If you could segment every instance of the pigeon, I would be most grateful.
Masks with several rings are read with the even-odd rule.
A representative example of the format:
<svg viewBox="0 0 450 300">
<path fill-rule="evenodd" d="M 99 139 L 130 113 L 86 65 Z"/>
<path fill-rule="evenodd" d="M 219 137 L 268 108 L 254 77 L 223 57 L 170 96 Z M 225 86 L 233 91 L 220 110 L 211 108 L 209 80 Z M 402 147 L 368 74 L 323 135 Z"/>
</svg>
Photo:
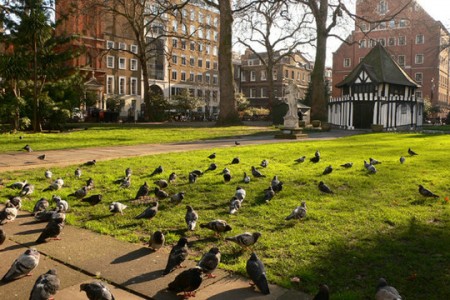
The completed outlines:
<svg viewBox="0 0 450 300">
<path fill-rule="evenodd" d="M 310 159 L 311 162 L 316 163 L 320 161 L 320 156 L 315 156 L 311 158 Z"/>
<path fill-rule="evenodd" d="M 154 181 L 155 184 L 160 188 L 164 188 L 168 187 L 168 181 L 161 179 L 159 180 Z"/>
<path fill-rule="evenodd" d="M 381 162 L 375 159 L 371 158 L 369 158 L 369 163 L 372 165 L 381 164 Z"/>
<path fill-rule="evenodd" d="M 325 284 L 320 284 L 319 287 L 319 292 L 314 296 L 313 300 L 329 300 L 329 289 L 327 285 Z"/>
<path fill-rule="evenodd" d="M 200 224 L 200 228 L 205 228 L 209 229 L 213 231 L 217 234 L 219 234 L 223 232 L 231 231 L 232 230 L 231 226 L 227 224 L 227 222 L 223 220 L 217 219 L 218 220 L 209 221 L 211 222 L 207 223 Z"/>
<path fill-rule="evenodd" d="M 405 161 L 406 160 L 404 156 L 401 156 L 399 160 L 402 165 Z"/>
<path fill-rule="evenodd" d="M 177 275 L 173 281 L 168 284 L 168 290 L 178 293 L 182 292 L 184 293 L 183 298 L 186 299 L 190 297 L 195 297 L 195 290 L 199 288 L 202 282 L 202 269 L 199 267 L 194 267 L 184 271 Z"/>
<path fill-rule="evenodd" d="M 56 212 L 60 212 L 64 213 L 68 211 L 69 210 L 69 206 L 68 202 L 59 198 L 55 200 L 56 204 Z"/>
<path fill-rule="evenodd" d="M 4 225 L 5 224 L 13 221 L 16 219 L 18 212 L 17 208 L 11 203 L 12 202 L 7 201 L 3 210 L 1 211 L 0 212 L 0 225 Z"/>
<path fill-rule="evenodd" d="M 123 215 L 123 210 L 127 208 L 127 205 L 125 205 L 119 202 L 112 202 L 109 207 L 109 211 L 115 214 L 116 213 L 121 213 L 119 214 Z"/>
<path fill-rule="evenodd" d="M 127 169 L 126 167 L 125 173 L 125 177 L 130 177 L 132 175 L 132 171 L 130 167 L 128 167 Z"/>
<path fill-rule="evenodd" d="M 241 234 L 231 237 L 226 237 L 225 240 L 234 242 L 235 243 L 244 248 L 247 248 L 255 244 L 261 236 L 261 233 L 257 232 L 252 233 L 246 232 L 242 234 Z"/>
<path fill-rule="evenodd" d="M 95 160 L 88 161 L 84 163 L 84 166 L 92 166 L 96 165 L 96 160 L 94 159 Z"/>
<path fill-rule="evenodd" d="M 50 179 L 51 179 L 53 174 L 51 170 L 46 170 L 44 174 L 45 178 Z"/>
<path fill-rule="evenodd" d="M 94 180 L 91 178 L 90 178 L 86 181 L 86 185 L 85 185 L 87 188 L 87 190 L 92 190 L 94 187 Z"/>
<path fill-rule="evenodd" d="M 244 172 L 243 181 L 243 182 L 247 184 L 250 183 L 250 176 L 248 176 L 246 172 Z"/>
<path fill-rule="evenodd" d="M 298 163 L 303 163 L 305 160 L 306 156 L 303 156 L 299 158 L 294 161 Z"/>
<path fill-rule="evenodd" d="M 156 231 L 151 235 L 150 239 L 148 243 L 149 247 L 156 251 L 163 247 L 165 242 L 165 238 L 164 234 L 160 231 Z"/>
<path fill-rule="evenodd" d="M 259 260 L 256 254 L 252 253 L 246 264 L 246 269 L 247 273 L 251 279 L 261 292 L 262 294 L 266 295 L 270 294 L 268 283 L 264 266 L 261 260 Z"/>
<path fill-rule="evenodd" d="M 408 154 L 411 156 L 419 155 L 417 153 L 410 148 L 408 148 Z"/>
<path fill-rule="evenodd" d="M 419 185 L 419 192 L 422 196 L 429 197 L 439 198 L 440 197 L 429 190 L 425 188 L 421 185 Z"/>
<path fill-rule="evenodd" d="M 211 159 L 215 159 L 216 157 L 216 153 L 213 153 L 209 155 L 208 158 Z"/>
<path fill-rule="evenodd" d="M 188 230 L 192 231 L 195 229 L 198 218 L 198 213 L 189 205 L 187 205 L 186 208 L 187 209 L 185 217 L 185 221 L 188 227 Z"/>
<path fill-rule="evenodd" d="M 181 203 L 185 196 L 185 192 L 180 192 L 175 194 L 170 197 L 172 203 L 177 204 Z"/>
<path fill-rule="evenodd" d="M 1 245 L 5 242 L 6 238 L 6 234 L 2 226 L 0 226 L 0 245 Z"/>
<path fill-rule="evenodd" d="M 260 164 L 261 167 L 266 168 L 268 166 L 268 162 L 265 158 Z"/>
<path fill-rule="evenodd" d="M 286 217 L 285 220 L 297 219 L 299 220 L 305 218 L 307 213 L 306 202 L 303 201 L 300 206 L 296 207 L 289 216 Z"/>
<path fill-rule="evenodd" d="M 240 209 L 242 204 L 242 200 L 240 200 L 235 196 L 231 199 L 229 211 L 230 214 L 234 214 Z"/>
<path fill-rule="evenodd" d="M 374 174 L 378 171 L 377 170 L 375 166 L 370 164 L 367 168 L 367 169 L 370 174 Z"/>
<path fill-rule="evenodd" d="M 384 278 L 380 278 L 378 282 L 376 296 L 375 294 L 375 299 L 378 300 L 401 300 L 402 298 L 399 293 L 394 287 L 390 286 Z"/>
<path fill-rule="evenodd" d="M 87 194 L 88 190 L 87 186 L 83 186 L 83 187 L 79 189 L 73 193 L 72 193 L 67 196 L 73 196 L 77 198 L 77 199 L 81 199 L 85 197 Z"/>
<path fill-rule="evenodd" d="M 34 191 L 34 185 L 28 183 L 26 184 L 25 184 L 19 194 L 22 197 L 31 195 Z"/>
<path fill-rule="evenodd" d="M 234 159 L 233 157 L 231 164 L 239 164 L 240 162 L 240 158 L 239 157 L 235 157 Z"/>
<path fill-rule="evenodd" d="M 48 239 L 60 240 L 59 235 L 60 235 L 65 224 L 64 222 L 65 220 L 65 214 L 63 213 L 57 213 L 53 215 L 53 216 L 36 241 L 36 243 L 43 243 Z"/>
<path fill-rule="evenodd" d="M 283 187 L 283 182 L 278 179 L 278 176 L 274 176 L 274 177 L 271 182 L 271 186 L 274 192 L 277 193 L 281 191 Z"/>
<path fill-rule="evenodd" d="M 82 174 L 82 172 L 80 168 L 77 168 L 74 173 L 76 178 L 79 179 L 80 179 L 80 178 Z"/>
<path fill-rule="evenodd" d="M 27 145 L 29 144 L 25 145 L 22 149 L 28 152 L 32 152 L 33 151 L 29 145 Z"/>
<path fill-rule="evenodd" d="M 170 252 L 166 266 L 164 272 L 163 270 L 163 275 L 166 275 L 173 271 L 173 270 L 181 265 L 186 259 L 188 255 L 187 239 L 185 237 L 181 237 L 183 238 L 180 238 L 176 245 L 173 246 Z"/>
<path fill-rule="evenodd" d="M 272 189 L 275 185 L 276 187 L 280 182 L 277 175 L 275 175 L 272 180 L 271 183 Z"/>
<path fill-rule="evenodd" d="M 221 253 L 217 247 L 214 247 L 209 250 L 209 252 L 205 253 L 200 260 L 197 265 L 199 267 L 202 269 L 203 273 L 207 274 L 208 279 L 209 278 L 214 278 L 216 277 L 213 273 L 219 265 L 221 257 Z"/>
<path fill-rule="evenodd" d="M 320 181 L 318 187 L 320 191 L 324 193 L 333 194 L 333 191 L 322 181 Z"/>
<path fill-rule="evenodd" d="M 340 166 L 344 168 L 351 168 L 353 166 L 353 162 L 349 162 L 345 163 L 341 165 Z"/>
<path fill-rule="evenodd" d="M 154 192 L 156 197 L 160 200 L 161 200 L 165 199 L 169 197 L 169 194 L 163 190 L 157 187 L 155 187 Z"/>
<path fill-rule="evenodd" d="M 84 291 L 86 294 L 89 300 L 115 300 L 114 296 L 106 285 L 101 282 L 92 282 L 90 283 L 84 283 L 80 285 L 80 291 Z"/>
<path fill-rule="evenodd" d="M 32 271 L 38 266 L 40 257 L 40 253 L 34 248 L 28 249 L 15 260 L 7 272 L 3 277 L 1 281 L 6 283 L 20 278 L 22 277 L 31 275 L 30 271 Z"/>
<path fill-rule="evenodd" d="M 155 175 L 161 174 L 163 172 L 163 168 L 162 166 L 158 166 L 150 175 L 150 177 L 154 176 Z"/>
<path fill-rule="evenodd" d="M 150 194 L 150 189 L 147 183 L 148 182 L 144 182 L 144 183 L 139 189 L 135 197 L 135 200 L 138 199 L 148 196 L 149 192 Z"/>
<path fill-rule="evenodd" d="M 231 173 L 229 172 L 225 173 L 223 175 L 224 182 L 230 182 L 232 177 Z"/>
<path fill-rule="evenodd" d="M 235 197 L 240 200 L 244 200 L 246 196 L 246 192 L 242 187 L 238 186 L 236 189 L 235 193 Z"/>
<path fill-rule="evenodd" d="M 204 173 L 200 170 L 193 170 L 191 173 L 195 174 L 197 176 L 202 176 L 203 174 Z"/>
<path fill-rule="evenodd" d="M 33 214 L 34 214 L 40 211 L 44 211 L 49 207 L 49 203 L 47 199 L 46 198 L 42 198 L 38 201 L 37 201 L 33 209 Z"/>
<path fill-rule="evenodd" d="M 42 191 L 55 191 L 61 189 L 64 184 L 64 181 L 60 178 L 58 178 L 58 179 L 54 181 L 46 188 Z"/>
<path fill-rule="evenodd" d="M 241 145 L 241 143 L 237 141 L 235 141 L 235 145 L 237 146 Z"/>
<path fill-rule="evenodd" d="M 272 187 L 273 186 L 269 186 L 268 188 L 264 190 L 264 198 L 263 200 L 267 203 L 275 196 L 275 192 Z"/>
<path fill-rule="evenodd" d="M 131 176 L 127 176 L 129 177 L 124 177 L 121 181 L 120 187 L 123 188 L 129 188 L 131 185 Z"/>
<path fill-rule="evenodd" d="M 267 177 L 264 175 L 258 170 L 253 166 L 251 167 L 252 169 L 252 175 L 255 177 Z"/>
<path fill-rule="evenodd" d="M 46 155 L 44 154 L 40 155 L 36 158 L 40 160 L 45 160 L 46 159 Z"/>
<path fill-rule="evenodd" d="M 325 175 L 332 173 L 333 169 L 332 165 L 328 165 L 330 166 L 327 166 L 324 170 L 322 174 Z"/>
<path fill-rule="evenodd" d="M 177 177 L 176 173 L 174 172 L 172 172 L 169 176 L 168 180 L 170 184 L 171 183 L 174 183 Z"/>
<path fill-rule="evenodd" d="M 16 196 L 17 197 L 12 197 L 7 201 L 10 203 L 18 210 L 20 210 L 22 206 L 22 200 L 21 198 Z"/>
<path fill-rule="evenodd" d="M 207 169 L 206 168 L 205 172 L 208 171 L 213 171 L 217 169 L 217 165 L 215 163 L 211 163 Z"/>
<path fill-rule="evenodd" d="M 135 219 L 141 219 L 143 218 L 151 220 L 154 216 L 155 217 L 158 211 L 159 202 L 154 202 L 153 205 L 144 210 L 142 213 L 135 217 Z"/>
<path fill-rule="evenodd" d="M 190 172 L 188 178 L 190 184 L 191 182 L 191 184 L 196 182 L 198 176 L 194 173 Z"/>
<path fill-rule="evenodd" d="M 45 273 L 39 276 L 34 285 L 30 294 L 29 300 L 42 300 L 53 299 L 53 297 L 60 288 L 60 280 L 57 276 L 57 272 L 56 269 L 51 269 Z"/>
<path fill-rule="evenodd" d="M 34 214 L 36 221 L 41 222 L 48 222 L 58 213 L 57 211 L 49 210 L 43 210 L 45 211 L 40 211 Z"/>
<path fill-rule="evenodd" d="M 22 190 L 25 185 L 27 184 L 27 180 L 26 180 L 22 182 L 16 182 L 10 185 L 9 188 L 13 189 L 17 189 Z"/>
<path fill-rule="evenodd" d="M 224 168 L 222 171 L 222 174 L 230 173 L 230 170 L 228 168 Z"/>
</svg>

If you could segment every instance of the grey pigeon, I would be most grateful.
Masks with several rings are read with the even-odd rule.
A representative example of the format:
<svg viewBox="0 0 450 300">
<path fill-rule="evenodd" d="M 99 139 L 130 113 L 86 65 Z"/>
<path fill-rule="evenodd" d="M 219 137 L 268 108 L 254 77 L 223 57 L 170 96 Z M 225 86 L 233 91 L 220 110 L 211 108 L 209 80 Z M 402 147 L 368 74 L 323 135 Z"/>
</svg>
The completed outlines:
<svg viewBox="0 0 450 300">
<path fill-rule="evenodd" d="M 51 170 L 46 170 L 44 174 L 45 178 L 50 179 L 51 179 L 53 174 Z"/>
<path fill-rule="evenodd" d="M 131 185 L 131 176 L 127 176 L 129 177 L 124 177 L 121 182 L 120 187 L 123 188 L 129 188 Z"/>
<path fill-rule="evenodd" d="M 33 214 L 34 214 L 40 211 L 44 211 L 49 207 L 49 203 L 47 199 L 45 198 L 41 198 L 41 199 L 37 201 L 33 209 Z"/>
<path fill-rule="evenodd" d="M 29 145 L 27 145 L 29 144 L 25 145 L 22 149 L 28 152 L 32 152 L 33 151 Z"/>
<path fill-rule="evenodd" d="M 155 175 L 161 174 L 163 172 L 163 168 L 162 166 L 158 166 L 150 175 L 150 177 L 154 176 Z"/>
<path fill-rule="evenodd" d="M 86 166 L 95 166 L 96 164 L 96 160 L 94 159 L 95 160 L 88 161 L 83 164 Z"/>
<path fill-rule="evenodd" d="M 285 220 L 298 219 L 302 219 L 306 217 L 307 211 L 306 202 L 303 201 L 300 206 L 296 207 L 289 216 L 286 217 Z"/>
<path fill-rule="evenodd" d="M 235 243 L 244 248 L 247 248 L 255 244 L 261 236 L 261 233 L 257 232 L 252 233 L 248 232 L 244 232 L 246 233 L 241 234 L 231 237 L 226 237 L 225 240 L 234 242 Z"/>
<path fill-rule="evenodd" d="M 78 179 L 81 177 L 82 173 L 81 169 L 79 168 L 77 168 L 74 173 L 75 177 Z"/>
<path fill-rule="evenodd" d="M 159 202 L 155 202 L 154 204 L 143 211 L 142 213 L 135 217 L 135 219 L 141 219 L 143 218 L 151 220 L 154 216 L 155 217 L 158 211 Z"/>
<path fill-rule="evenodd" d="M 84 291 L 86 294 L 89 300 L 115 300 L 115 299 L 112 293 L 106 285 L 101 282 L 93 282 L 89 283 L 84 283 L 80 285 L 80 291 Z"/>
<path fill-rule="evenodd" d="M 62 178 L 59 178 L 54 181 L 46 188 L 42 191 L 54 191 L 58 190 L 62 188 L 64 184 L 64 182 Z"/>
<path fill-rule="evenodd" d="M 262 294 L 266 295 L 270 294 L 268 283 L 264 266 L 261 260 L 259 260 L 256 254 L 252 253 L 246 264 L 246 269 L 247 273 L 251 279 L 261 292 Z"/>
<path fill-rule="evenodd" d="M 384 278 L 380 278 L 377 285 L 377 289 L 375 297 L 376 300 L 401 300 L 402 298 L 399 293 L 394 287 L 390 286 Z"/>
<path fill-rule="evenodd" d="M 77 198 L 77 199 L 81 199 L 85 197 L 87 195 L 88 191 L 88 190 L 87 186 L 83 186 L 83 187 L 77 190 L 73 193 L 72 193 L 67 196 L 73 196 Z"/>
<path fill-rule="evenodd" d="M 134 199 L 139 199 L 148 196 L 149 192 L 150 194 L 150 189 L 147 183 L 148 182 L 144 182 L 144 183 L 139 189 Z"/>
<path fill-rule="evenodd" d="M 172 202 L 176 204 L 177 204 L 181 203 L 184 198 L 185 198 L 185 192 L 179 192 L 175 194 L 170 197 L 171 202 Z"/>
<path fill-rule="evenodd" d="M 216 157 L 216 153 L 213 153 L 207 157 L 210 159 L 215 159 Z"/>
<path fill-rule="evenodd" d="M 154 192 L 156 197 L 160 200 L 161 200 L 165 199 L 169 197 L 169 194 L 163 190 L 157 187 L 155 187 Z"/>
<path fill-rule="evenodd" d="M 425 188 L 421 185 L 419 185 L 419 192 L 422 196 L 429 197 L 439 198 L 439 196 L 435 194 L 426 188 Z"/>
<path fill-rule="evenodd" d="M 229 172 L 225 173 L 223 175 L 224 182 L 230 182 L 232 177 L 231 173 Z"/>
<path fill-rule="evenodd" d="M 95 185 L 94 184 L 94 180 L 91 178 L 90 178 L 86 181 L 86 185 L 85 185 L 87 188 L 87 190 L 91 190 L 93 189 Z"/>
<path fill-rule="evenodd" d="M 17 208 L 11 203 L 12 202 L 7 201 L 2 211 L 0 211 L 0 225 L 4 225 L 5 224 L 13 221 L 16 219 L 18 212 Z"/>
<path fill-rule="evenodd" d="M 214 220 L 207 223 L 200 224 L 200 228 L 206 228 L 211 230 L 215 232 L 215 234 L 219 234 L 225 232 L 230 231 L 232 230 L 231 226 L 227 224 L 227 222 L 223 220 L 217 219 L 218 220 Z"/>
<path fill-rule="evenodd" d="M 123 215 L 123 210 L 127 208 L 127 205 L 125 205 L 119 202 L 112 202 L 109 207 L 109 211 L 113 213 L 121 213 L 119 214 Z"/>
<path fill-rule="evenodd" d="M 56 212 L 60 212 L 64 213 L 68 211 L 69 209 L 69 205 L 67 201 L 60 199 L 56 201 Z"/>
<path fill-rule="evenodd" d="M 22 190 L 25 185 L 27 184 L 27 180 L 26 180 L 22 182 L 16 182 L 10 185 L 9 188 L 13 189 L 17 189 Z"/>
<path fill-rule="evenodd" d="M 403 156 L 401 156 L 399 160 L 402 165 L 405 161 L 407 159 Z"/>
<path fill-rule="evenodd" d="M 333 191 L 322 181 L 320 181 L 318 187 L 320 191 L 324 193 L 333 194 Z"/>
<path fill-rule="evenodd" d="M 275 175 L 272 180 L 271 182 L 271 186 L 274 192 L 277 193 L 281 191 L 283 187 L 283 182 L 278 179 L 278 176 Z"/>
<path fill-rule="evenodd" d="M 59 235 L 60 235 L 65 224 L 64 222 L 65 220 L 65 214 L 63 213 L 55 213 L 40 235 L 36 241 L 36 243 L 43 243 L 48 239 L 60 240 Z"/>
<path fill-rule="evenodd" d="M 235 141 L 235 145 L 237 146 L 241 145 L 241 143 L 237 141 Z"/>
<path fill-rule="evenodd" d="M 263 177 L 267 177 L 264 175 L 258 170 L 253 166 L 251 167 L 252 171 L 252 175 L 255 177 L 259 177 L 257 178 Z"/>
<path fill-rule="evenodd" d="M 340 166 L 344 168 L 351 168 L 353 166 L 353 162 L 349 162 L 345 163 L 341 165 Z"/>
<path fill-rule="evenodd" d="M 45 160 L 46 159 L 46 155 L 44 154 L 40 155 L 36 158 L 40 160 Z"/>
<path fill-rule="evenodd" d="M 202 171 L 197 169 L 198 170 L 194 170 L 190 173 L 192 173 L 198 176 L 202 176 L 203 174 L 203 172 Z"/>
<path fill-rule="evenodd" d="M 151 248 L 155 251 L 156 251 L 163 247 L 165 242 L 165 238 L 164 234 L 160 231 L 155 231 L 151 236 L 148 244 L 150 248 Z"/>
<path fill-rule="evenodd" d="M 314 157 L 310 158 L 310 161 L 314 163 L 316 163 L 320 161 L 321 155 L 320 157 L 320 152 L 317 150 L 315 153 Z"/>
<path fill-rule="evenodd" d="M 188 227 L 188 230 L 192 231 L 195 229 L 198 218 L 198 213 L 189 205 L 187 205 L 186 208 L 187 210 L 185 216 L 185 221 Z"/>
<path fill-rule="evenodd" d="M 28 249 L 15 260 L 7 272 L 0 281 L 5 282 L 9 282 L 20 278 L 29 275 L 37 266 L 39 264 L 40 254 L 35 248 Z"/>
<path fill-rule="evenodd" d="M 206 168 L 205 172 L 208 171 L 213 171 L 217 169 L 217 165 L 215 163 L 211 163 L 207 169 Z"/>
<path fill-rule="evenodd" d="M 58 213 L 57 211 L 49 210 L 43 210 L 45 211 L 40 211 L 35 213 L 34 216 L 36 220 L 36 221 L 43 222 L 48 222 Z"/>
<path fill-rule="evenodd" d="M 250 176 L 248 176 L 246 172 L 244 172 L 243 181 L 243 182 L 247 184 L 250 183 Z"/>
<path fill-rule="evenodd" d="M 173 271 L 176 268 L 180 266 L 185 261 L 188 256 L 188 252 L 187 241 L 188 243 L 187 238 L 184 237 L 180 238 L 176 245 L 173 246 L 169 254 L 168 260 L 165 268 L 162 275 L 166 275 Z"/>
<path fill-rule="evenodd" d="M 239 157 L 235 157 L 234 159 L 233 157 L 231 164 L 239 164 L 240 162 L 240 158 Z"/>
<path fill-rule="evenodd" d="M 127 169 L 126 167 L 125 173 L 125 177 L 130 177 L 132 174 L 132 170 L 129 166 Z"/>
<path fill-rule="evenodd" d="M 377 170 L 375 166 L 370 164 L 367 168 L 367 169 L 370 174 L 374 174 L 377 173 Z"/>
<path fill-rule="evenodd" d="M 242 204 L 242 200 L 240 200 L 235 196 L 231 199 L 229 211 L 230 214 L 234 214 L 240 209 Z"/>
<path fill-rule="evenodd" d="M 199 266 L 194 268 L 191 268 L 182 272 L 176 276 L 174 280 L 168 284 L 168 290 L 172 291 L 176 293 L 180 293 L 183 292 L 183 298 L 186 299 L 190 297 L 195 297 L 195 290 L 199 288 L 202 282 L 202 270 Z"/>
<path fill-rule="evenodd" d="M 196 182 L 198 176 L 194 173 L 190 172 L 188 178 L 190 184 L 191 182 L 191 184 Z"/>
<path fill-rule="evenodd" d="M 161 180 L 157 180 L 153 182 L 160 188 L 164 188 L 168 187 L 168 181 L 167 181 L 163 179 L 159 179 Z"/>
<path fill-rule="evenodd" d="M 226 168 L 225 167 L 222 171 L 222 174 L 230 173 L 230 169 Z"/>
<path fill-rule="evenodd" d="M 207 274 L 208 278 L 214 278 L 216 277 L 213 273 L 219 265 L 221 257 L 221 253 L 217 247 L 214 247 L 209 250 L 209 252 L 205 253 L 200 260 L 197 265 L 199 267 L 202 269 L 203 273 Z"/>
<path fill-rule="evenodd" d="M 408 148 L 408 154 L 411 156 L 419 155 L 417 153 L 410 148 Z"/>
<path fill-rule="evenodd" d="M 172 172 L 169 176 L 168 180 L 170 184 L 171 183 L 174 183 L 177 177 L 176 173 L 174 172 Z"/>
<path fill-rule="evenodd" d="M 234 196 L 238 199 L 242 201 L 243 200 L 244 200 L 246 196 L 246 192 L 242 187 L 238 186 L 236 189 L 235 194 Z"/>
<path fill-rule="evenodd" d="M 313 300 L 329 300 L 329 289 L 327 285 L 325 284 L 320 284 L 318 293 L 314 296 Z"/>
<path fill-rule="evenodd" d="M 261 167 L 266 168 L 268 165 L 269 164 L 267 160 L 265 158 L 260 164 Z"/>
<path fill-rule="evenodd" d="M 90 204 L 92 206 L 99 204 L 101 201 L 103 196 L 101 195 L 103 194 L 96 194 L 88 197 L 81 199 L 81 202 L 86 202 Z"/>
<path fill-rule="evenodd" d="M 327 166 L 324 170 L 322 174 L 325 175 L 332 173 L 333 169 L 331 165 Z"/>
<path fill-rule="evenodd" d="M 7 201 L 16 207 L 16 209 L 20 210 L 22 206 L 22 199 L 20 197 L 14 196 L 16 197 L 12 197 Z"/>
<path fill-rule="evenodd" d="M 269 186 L 268 188 L 264 190 L 264 198 L 263 200 L 267 203 L 275 196 L 275 192 L 272 187 L 273 186 Z"/>
<path fill-rule="evenodd" d="M 371 158 L 369 158 L 369 163 L 372 165 L 381 164 L 381 162 L 375 159 Z"/>
<path fill-rule="evenodd" d="M 298 163 L 303 163 L 305 160 L 306 156 L 303 156 L 299 158 L 294 161 Z"/>
<path fill-rule="evenodd" d="M 30 294 L 29 300 L 42 300 L 53 299 L 53 296 L 56 294 L 60 287 L 60 279 L 58 278 L 56 269 L 51 269 L 44 274 L 40 275 L 36 281 Z"/>
<path fill-rule="evenodd" d="M 0 245 L 1 245 L 5 242 L 6 238 L 6 234 L 2 226 L 0 226 Z"/>
<path fill-rule="evenodd" d="M 34 191 L 34 185 L 27 183 L 27 185 L 26 183 L 20 192 L 19 195 L 22 197 L 31 195 Z"/>
</svg>

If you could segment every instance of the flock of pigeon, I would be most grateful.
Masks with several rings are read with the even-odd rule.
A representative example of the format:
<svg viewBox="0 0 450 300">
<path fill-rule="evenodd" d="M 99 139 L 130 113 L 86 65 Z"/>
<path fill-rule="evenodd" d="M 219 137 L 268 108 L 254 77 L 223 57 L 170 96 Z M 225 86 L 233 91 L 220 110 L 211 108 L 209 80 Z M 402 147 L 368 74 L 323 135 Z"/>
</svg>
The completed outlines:
<svg viewBox="0 0 450 300">
<path fill-rule="evenodd" d="M 177 293 L 184 293 L 185 298 L 195 296 L 195 292 L 202 283 L 202 273 L 209 278 L 214 277 L 214 272 L 220 263 L 221 255 L 220 250 L 216 247 L 212 247 L 200 260 L 195 268 L 191 268 L 182 272 L 168 285 L 168 289 Z M 33 214 L 37 221 L 48 222 L 36 241 L 37 244 L 46 242 L 52 239 L 58 239 L 64 227 L 66 213 L 70 210 L 69 203 L 58 196 L 54 195 L 50 201 L 56 205 L 50 210 L 50 202 L 44 198 L 37 201 L 33 210 Z M 261 237 L 261 232 L 245 233 L 225 238 L 226 241 L 234 242 L 241 247 L 252 251 L 246 265 L 246 270 L 254 285 L 266 296 L 270 291 L 263 262 L 251 248 Z M 172 172 L 167 180 L 161 179 L 154 181 L 156 187 L 152 188 L 146 182 L 140 186 L 134 200 L 147 199 L 152 192 L 157 200 L 134 218 L 150 220 L 158 214 L 159 200 L 170 199 L 171 203 L 180 204 L 185 197 L 185 193 L 181 192 L 171 195 L 162 190 L 177 181 L 177 175 Z M 0 221 L 1 225 L 14 221 L 21 206 L 22 197 L 29 197 L 34 191 L 34 186 L 26 181 L 11 184 L 9 188 L 18 190 L 18 196 L 13 196 L 6 202 L 5 207 L 0 213 Z M 15 260 L 10 268 L 0 281 L 8 282 L 25 276 L 35 268 L 39 262 L 39 252 L 31 247 Z M 59 288 L 60 283 L 56 271 L 52 269 L 38 278 L 30 294 L 30 299 L 50 299 Z M 170 273 L 181 266 L 188 256 L 187 237 L 181 237 L 177 243 L 171 249 L 163 275 Z M 79 286 L 89 299 L 114 299 L 113 295 L 102 282 L 93 282 Z M 88 195 L 95 186 L 94 182 L 90 177 L 84 186 L 68 195 L 91 205 L 96 205 L 102 201 L 102 194 Z M 402 299 L 396 289 L 388 285 L 385 279 L 381 278 L 377 287 L 376 299 Z M 224 233 L 232 230 L 231 226 L 224 220 L 217 219 L 209 222 L 199 224 L 200 228 L 205 228 L 211 230 L 219 237 Z M 247 194 L 243 187 L 238 185 L 230 202 L 229 213 L 234 214 L 241 208 Z M 264 201 L 269 203 L 272 198 L 283 189 L 283 182 L 274 175 L 268 188 L 264 190 Z M 189 231 L 195 230 L 199 215 L 191 205 L 186 205 L 185 223 Z M 294 208 L 290 214 L 285 217 L 286 222 L 293 219 L 300 220 L 306 218 L 307 214 L 306 202 L 302 201 L 299 207 Z M 156 231 L 151 235 L 148 245 L 156 251 L 165 245 L 165 237 L 162 231 Z M 44 191 L 58 191 L 65 185 L 62 177 L 52 181 L 52 172 L 48 169 L 43 176 L 51 182 Z M 126 168 L 124 177 L 115 182 L 124 188 L 131 187 L 132 169 Z M 322 284 L 314 299 L 319 300 L 329 299 L 329 290 L 327 284 Z M 377 172 L 376 165 L 382 163 L 370 157 L 369 162 L 364 161 L 364 166 L 368 173 L 373 174 Z M 128 206 L 119 202 L 112 202 L 109 207 L 110 212 L 122 214 Z M 188 182 L 193 185 L 205 172 L 194 170 L 188 174 Z M 419 193 L 426 197 L 439 197 L 421 185 L 419 185 Z M 322 192 L 331 194 L 334 192 L 321 180 L 317 188 Z M 267 176 L 252 165 L 251 174 L 254 178 L 263 178 Z M 224 182 L 229 182 L 232 178 L 230 169 L 225 168 L 222 172 Z M 311 163 L 318 163 L 322 157 L 317 150 L 311 159 Z M 4 229 L 0 226 L 0 246 L 7 238 Z M 159 166 L 149 176 L 154 176 L 164 173 L 163 167 Z M 242 184 L 250 183 L 251 177 L 244 172 Z M 330 174 L 333 170 L 331 165 L 324 168 L 323 175 Z M 81 178 L 82 170 L 78 167 L 73 174 L 77 178 Z M 217 169 L 217 164 L 211 163 L 206 171 L 212 171 Z M 84 166 L 95 166 L 96 160 L 85 162 Z M 266 168 L 270 162 L 264 159 L 259 166 Z M 344 168 L 351 168 L 354 164 L 350 162 L 340 165 Z M 231 164 L 240 164 L 239 156 L 232 159 Z M 303 163 L 307 157 L 303 156 L 294 161 L 298 163 Z M 409 156 L 418 155 L 413 150 L 408 149 Z M 207 157 L 212 161 L 217 157 L 214 153 Z M 402 156 L 399 163 L 404 163 L 406 158 Z M 28 144 L 24 149 L 28 151 L 32 151 Z"/>
</svg>

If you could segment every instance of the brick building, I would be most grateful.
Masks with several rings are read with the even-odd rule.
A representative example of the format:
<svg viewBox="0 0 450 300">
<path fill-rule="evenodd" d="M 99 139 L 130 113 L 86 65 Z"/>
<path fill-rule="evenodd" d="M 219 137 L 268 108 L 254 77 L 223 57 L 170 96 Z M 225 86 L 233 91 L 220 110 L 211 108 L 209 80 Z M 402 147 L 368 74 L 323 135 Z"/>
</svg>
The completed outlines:
<svg viewBox="0 0 450 300">
<path fill-rule="evenodd" d="M 356 20 L 354 30 L 347 39 L 348 43 L 343 43 L 333 55 L 333 83 L 342 82 L 376 44 L 382 44 L 402 69 L 421 86 L 416 92 L 416 97 L 430 100 L 432 105 L 441 107 L 441 117 L 446 115 L 450 106 L 450 94 L 449 79 L 450 75 L 449 56 L 449 50 L 442 47 L 448 44 L 449 34 L 441 22 L 435 20 L 417 3 L 413 1 L 402 10 L 409 0 L 356 0 L 356 13 L 360 18 Z M 332 97 L 342 96 L 342 90 L 333 86 Z"/>
</svg>

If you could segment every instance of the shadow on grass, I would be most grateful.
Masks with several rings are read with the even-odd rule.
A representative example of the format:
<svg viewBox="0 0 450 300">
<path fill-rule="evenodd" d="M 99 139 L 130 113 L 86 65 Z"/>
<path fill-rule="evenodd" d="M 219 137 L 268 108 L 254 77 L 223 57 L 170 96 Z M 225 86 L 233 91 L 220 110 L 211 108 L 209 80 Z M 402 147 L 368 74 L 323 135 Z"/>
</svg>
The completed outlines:
<svg viewBox="0 0 450 300">
<path fill-rule="evenodd" d="M 154 252 L 152 249 L 143 247 L 116 258 L 110 263 L 113 264 L 117 264 L 129 262 L 133 260 L 140 259 L 140 258 L 148 255 Z"/>
<path fill-rule="evenodd" d="M 405 299 L 446 299 L 450 293 L 450 286 L 448 282 L 450 275 L 450 252 L 448 248 L 450 244 L 450 224 L 436 220 L 419 223 L 413 216 L 408 226 L 387 229 L 382 233 L 357 240 L 335 241 L 321 259 L 309 268 L 298 267 L 295 274 L 299 275 L 304 283 L 311 281 L 313 287 L 325 280 L 335 295 L 334 299 L 373 299 L 376 284 L 380 277 L 386 278 L 390 284 L 396 287 Z"/>
</svg>

